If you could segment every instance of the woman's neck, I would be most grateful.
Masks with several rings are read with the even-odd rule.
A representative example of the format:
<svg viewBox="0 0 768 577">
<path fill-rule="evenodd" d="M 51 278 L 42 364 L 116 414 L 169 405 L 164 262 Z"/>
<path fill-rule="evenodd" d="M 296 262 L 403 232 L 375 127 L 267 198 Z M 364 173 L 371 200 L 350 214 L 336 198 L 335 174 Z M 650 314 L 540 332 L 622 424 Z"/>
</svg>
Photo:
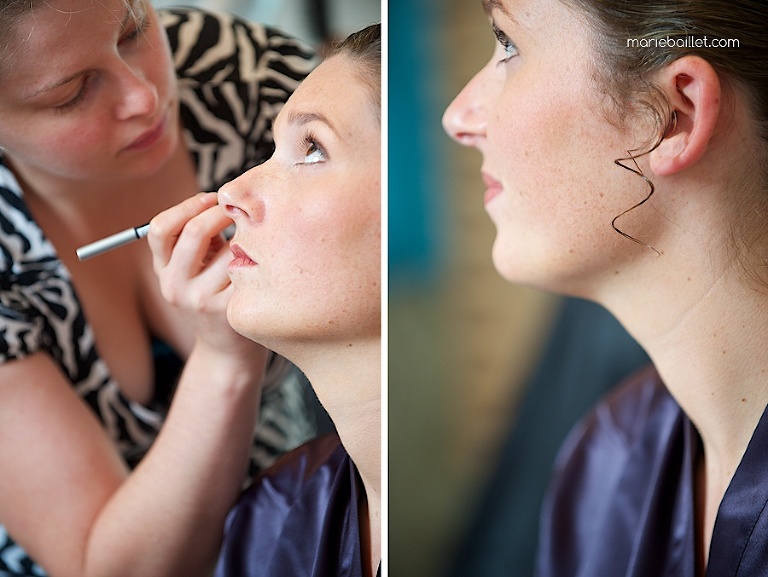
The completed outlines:
<svg viewBox="0 0 768 577">
<path fill-rule="evenodd" d="M 768 295 L 750 286 L 740 277 L 734 264 L 714 270 L 706 250 L 702 250 L 703 256 L 683 264 L 671 262 L 664 273 L 664 280 L 638 284 L 633 297 L 618 299 L 608 307 L 648 352 L 667 387 L 694 424 L 702 438 L 708 475 L 712 483 L 727 485 L 742 456 L 768 401 L 768 348 L 764 346 L 768 339 Z"/>
<path fill-rule="evenodd" d="M 349 346 L 345 344 L 335 344 L 322 347 L 302 347 L 295 351 L 280 351 L 304 371 L 319 400 L 331 418 L 345 449 L 355 464 L 364 485 L 366 496 L 365 512 L 367 516 L 370 541 L 369 557 L 373 568 L 377 566 L 381 556 L 381 338 L 372 338 Z"/>
<path fill-rule="evenodd" d="M 768 402 L 768 297 L 767 293 L 750 287 L 739 273 L 739 264 L 713 255 L 723 253 L 722 244 L 708 248 L 701 243 L 698 249 L 671 251 L 653 260 L 654 270 L 637 275 L 603 302 L 631 333 L 651 357 L 666 386 L 693 423 L 702 439 L 703 453 L 695 472 L 697 555 L 700 568 L 705 568 L 714 524 L 721 501 L 743 456 Z M 675 262 L 674 253 L 689 257 Z"/>
<path fill-rule="evenodd" d="M 331 418 L 345 448 L 355 463 L 368 490 L 372 489 L 375 495 L 379 495 L 381 482 L 380 469 L 381 445 L 381 345 L 380 338 L 373 338 L 367 341 L 356 343 L 352 346 L 342 345 L 318 348 L 310 353 L 305 346 L 299 356 L 287 354 L 305 373 L 323 406 Z"/>
</svg>

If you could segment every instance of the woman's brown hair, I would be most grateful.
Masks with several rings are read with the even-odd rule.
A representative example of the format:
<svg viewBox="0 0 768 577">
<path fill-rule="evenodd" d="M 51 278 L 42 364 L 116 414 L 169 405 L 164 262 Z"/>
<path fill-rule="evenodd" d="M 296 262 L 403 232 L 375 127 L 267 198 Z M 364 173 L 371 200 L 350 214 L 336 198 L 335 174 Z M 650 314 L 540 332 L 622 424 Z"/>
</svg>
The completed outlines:
<svg viewBox="0 0 768 577">
<path fill-rule="evenodd" d="M 695 55 L 705 59 L 719 75 L 724 89 L 737 91 L 746 103 L 762 146 L 758 147 L 739 169 L 743 174 L 734 169 L 732 188 L 738 197 L 734 204 L 731 238 L 738 257 L 751 277 L 760 279 L 763 286 L 768 287 L 768 222 L 764 216 L 768 214 L 768 9 L 762 0 L 577 0 L 561 0 L 583 15 L 596 33 L 597 45 L 596 76 L 611 104 L 616 118 L 628 111 L 650 113 L 657 128 L 645 148 L 629 156 L 639 156 L 658 145 L 674 122 L 669 105 L 652 81 L 653 74 L 682 56 Z"/>
<path fill-rule="evenodd" d="M 349 35 L 346 39 L 333 45 L 325 58 L 341 55 L 351 59 L 360 66 L 360 78 L 370 86 L 374 104 L 377 112 L 377 117 L 380 118 L 381 102 L 381 24 L 373 24 Z"/>
</svg>

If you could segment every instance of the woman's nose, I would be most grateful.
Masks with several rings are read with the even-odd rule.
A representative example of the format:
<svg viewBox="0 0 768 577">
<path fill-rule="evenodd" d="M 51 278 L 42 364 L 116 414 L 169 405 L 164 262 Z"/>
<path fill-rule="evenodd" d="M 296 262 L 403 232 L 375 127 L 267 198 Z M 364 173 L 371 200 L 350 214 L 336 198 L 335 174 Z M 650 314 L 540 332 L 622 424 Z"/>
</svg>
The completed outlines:
<svg viewBox="0 0 768 577">
<path fill-rule="evenodd" d="M 487 83 L 481 70 L 462 90 L 448 107 L 445 112 L 442 120 L 443 126 L 448 135 L 459 143 L 468 146 L 478 146 L 484 137 L 486 132 L 488 118 L 487 95 Z"/>
<path fill-rule="evenodd" d="M 119 102 L 117 115 L 119 119 L 123 120 L 139 116 L 151 116 L 156 112 L 159 105 L 159 96 L 157 86 L 139 72 L 126 65 L 121 76 L 121 83 L 120 87 L 122 96 Z"/>
<path fill-rule="evenodd" d="M 260 167 L 255 167 L 221 187 L 218 193 L 218 202 L 228 216 L 237 222 L 241 217 L 257 224 L 264 221 L 266 206 L 258 188 L 258 172 Z"/>
</svg>

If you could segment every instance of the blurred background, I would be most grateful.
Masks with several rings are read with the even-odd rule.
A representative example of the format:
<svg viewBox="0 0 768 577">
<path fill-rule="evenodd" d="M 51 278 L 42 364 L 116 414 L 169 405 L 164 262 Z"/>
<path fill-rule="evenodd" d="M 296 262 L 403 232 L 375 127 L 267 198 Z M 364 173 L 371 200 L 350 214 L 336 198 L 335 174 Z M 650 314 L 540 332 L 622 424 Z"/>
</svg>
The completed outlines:
<svg viewBox="0 0 768 577">
<path fill-rule="evenodd" d="M 489 60 L 495 40 L 479 0 L 389 0 L 389 321 L 388 328 L 389 384 L 389 575 L 393 577 L 524 577 L 532 575 L 540 505 L 557 449 L 576 420 L 614 383 L 648 360 L 638 346 L 603 309 L 585 301 L 564 299 L 508 284 L 494 270 L 490 256 L 495 230 L 483 208 L 480 153 L 453 143 L 442 130 L 441 114 L 461 88 Z"/>
<path fill-rule="evenodd" d="M 454 144 L 442 130 L 441 117 L 445 107 L 492 54 L 494 38 L 479 0 L 389 0 L 389 52 L 390 114 L 389 149 L 389 360 L 390 576 L 427 577 L 446 575 L 463 545 L 466 531 L 498 459 L 501 444 L 516 413 L 523 386 L 535 366 L 559 302 L 555 297 L 508 284 L 495 272 L 490 258 L 495 229 L 484 211 L 479 152 Z"/>
<path fill-rule="evenodd" d="M 381 0 L 153 0 L 153 5 L 157 8 L 176 6 L 193 6 L 229 12 L 257 21 L 278 27 L 317 47 L 332 38 L 346 37 L 350 33 L 372 23 L 381 21 Z"/>
</svg>

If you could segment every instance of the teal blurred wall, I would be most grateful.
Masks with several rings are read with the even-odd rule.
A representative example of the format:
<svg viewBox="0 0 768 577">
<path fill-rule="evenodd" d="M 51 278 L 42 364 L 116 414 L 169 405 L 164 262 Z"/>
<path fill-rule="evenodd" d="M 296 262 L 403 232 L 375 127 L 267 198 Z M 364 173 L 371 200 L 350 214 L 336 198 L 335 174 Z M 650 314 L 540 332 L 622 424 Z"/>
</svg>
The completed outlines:
<svg viewBox="0 0 768 577">
<path fill-rule="evenodd" d="M 389 274 L 391 290 L 397 290 L 401 284 L 431 282 L 438 272 L 445 244 L 441 237 L 444 216 L 444 204 L 439 202 L 444 186 L 440 162 L 446 139 L 440 128 L 441 107 L 440 96 L 443 92 L 442 67 L 434 65 L 439 61 L 439 46 L 435 39 L 436 27 L 423 25 L 438 12 L 441 3 L 436 0 L 389 0 L 389 7 L 389 178 Z"/>
</svg>

